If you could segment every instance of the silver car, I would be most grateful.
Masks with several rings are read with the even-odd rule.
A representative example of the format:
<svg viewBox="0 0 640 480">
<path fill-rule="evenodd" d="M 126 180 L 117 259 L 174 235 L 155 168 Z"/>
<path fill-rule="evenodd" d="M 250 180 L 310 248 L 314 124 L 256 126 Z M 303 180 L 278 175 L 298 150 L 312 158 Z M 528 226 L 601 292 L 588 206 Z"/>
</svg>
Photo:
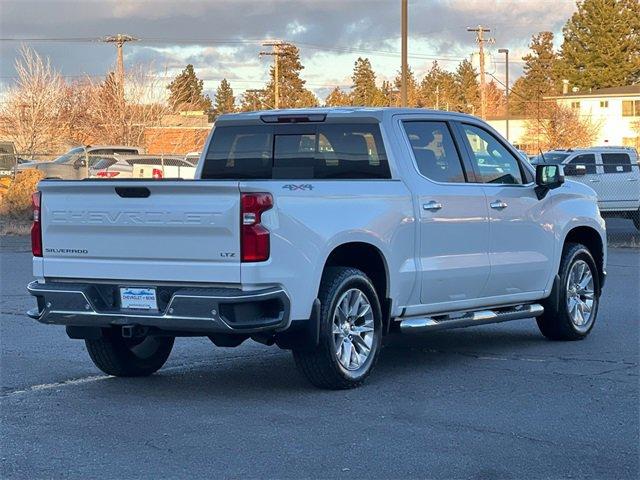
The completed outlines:
<svg viewBox="0 0 640 480">
<path fill-rule="evenodd" d="M 101 160 L 113 158 L 114 154 L 139 154 L 144 151 L 142 148 L 125 146 L 80 146 L 72 149 L 54 160 L 50 162 L 29 162 L 21 164 L 16 167 L 17 173 L 29 169 L 35 169 L 43 172 L 45 178 L 53 178 L 69 180 L 74 180 L 86 178 L 90 177 L 90 168 Z"/>
</svg>

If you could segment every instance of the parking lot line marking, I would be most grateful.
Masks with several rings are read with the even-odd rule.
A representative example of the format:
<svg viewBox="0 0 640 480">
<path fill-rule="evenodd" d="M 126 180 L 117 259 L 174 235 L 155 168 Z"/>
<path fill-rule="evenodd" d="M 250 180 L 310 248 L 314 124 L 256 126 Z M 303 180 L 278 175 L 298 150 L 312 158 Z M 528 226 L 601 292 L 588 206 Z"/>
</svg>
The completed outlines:
<svg viewBox="0 0 640 480">
<path fill-rule="evenodd" d="M 40 384 L 17 390 L 7 392 L 0 395 L 0 399 L 8 398 L 33 393 L 70 386 L 80 385 L 117 377 L 109 375 L 95 375 L 46 384 Z M 180 371 L 186 371 L 206 365 L 218 365 L 240 359 L 247 358 L 254 358 L 255 354 L 237 355 L 219 359 L 216 361 L 200 361 L 180 364 L 160 369 L 160 373 L 166 373 Z M 276 356 L 281 352 L 275 352 L 262 355 L 266 357 L 272 356 Z"/>
<path fill-rule="evenodd" d="M 114 377 L 110 376 L 104 375 L 97 375 L 95 376 L 84 377 L 57 382 L 45 384 L 34 385 L 23 389 L 11 391 L 1 395 L 0 398 L 4 398 L 41 391 L 54 389 L 68 386 L 84 384 L 98 381 Z"/>
</svg>

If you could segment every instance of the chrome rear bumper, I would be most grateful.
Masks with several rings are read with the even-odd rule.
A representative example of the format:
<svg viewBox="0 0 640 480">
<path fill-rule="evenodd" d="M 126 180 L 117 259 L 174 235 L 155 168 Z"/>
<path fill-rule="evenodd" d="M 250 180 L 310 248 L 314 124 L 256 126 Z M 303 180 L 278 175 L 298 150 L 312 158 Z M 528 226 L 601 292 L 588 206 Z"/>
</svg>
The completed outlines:
<svg viewBox="0 0 640 480">
<path fill-rule="evenodd" d="M 171 331 L 203 334 L 224 333 L 244 334 L 267 331 L 282 331 L 289 327 L 290 319 L 290 301 L 285 291 L 276 287 L 253 291 L 246 291 L 230 288 L 206 288 L 158 287 L 158 311 L 124 310 L 119 305 L 119 285 L 55 282 L 40 283 L 33 281 L 27 287 L 28 291 L 37 298 L 38 307 L 27 312 L 30 317 L 42 323 L 72 326 L 107 327 L 112 326 L 137 325 Z"/>
</svg>

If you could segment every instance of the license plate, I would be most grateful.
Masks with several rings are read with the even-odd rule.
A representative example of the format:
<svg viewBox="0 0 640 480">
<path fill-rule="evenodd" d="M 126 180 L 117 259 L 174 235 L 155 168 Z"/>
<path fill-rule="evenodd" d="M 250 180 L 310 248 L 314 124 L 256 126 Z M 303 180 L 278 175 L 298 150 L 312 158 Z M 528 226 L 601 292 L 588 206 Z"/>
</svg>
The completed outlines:
<svg viewBox="0 0 640 480">
<path fill-rule="evenodd" d="M 120 288 L 121 306 L 124 309 L 149 310 L 157 310 L 156 290 L 153 288 L 125 287 Z"/>
</svg>

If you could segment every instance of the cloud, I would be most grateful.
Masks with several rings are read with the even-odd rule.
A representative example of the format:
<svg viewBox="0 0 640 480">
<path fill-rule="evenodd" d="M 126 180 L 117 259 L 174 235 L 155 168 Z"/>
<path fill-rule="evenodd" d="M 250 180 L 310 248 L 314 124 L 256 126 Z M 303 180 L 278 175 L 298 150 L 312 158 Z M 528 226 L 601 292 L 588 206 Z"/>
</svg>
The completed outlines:
<svg viewBox="0 0 640 480">
<path fill-rule="evenodd" d="M 119 32 L 128 33 L 140 38 L 142 42 L 126 44 L 126 62 L 151 62 L 170 73 L 178 72 L 187 63 L 192 63 L 203 78 L 207 89 L 214 89 L 221 78 L 229 78 L 237 92 L 263 85 L 268 71 L 269 58 L 258 59 L 262 39 L 281 38 L 298 42 L 305 67 L 303 74 L 310 87 L 320 93 L 332 85 L 349 83 L 353 63 L 358 56 L 369 56 L 381 79 L 393 79 L 399 66 L 398 55 L 385 52 L 399 52 L 400 2 L 389 0 L 251 0 L 217 1 L 186 0 L 138 1 L 3 0 L 0 27 L 3 37 L 76 38 L 97 38 Z M 524 51 L 532 34 L 544 30 L 558 31 L 575 8 L 573 0 L 415 0 L 409 2 L 410 62 L 418 76 L 429 68 L 433 59 L 438 57 L 445 68 L 453 68 L 461 58 L 467 58 L 476 47 L 473 36 L 465 27 L 480 23 L 491 27 L 496 47 L 507 47 L 516 52 Z M 114 46 L 88 42 L 37 42 L 30 45 L 51 58 L 52 63 L 66 75 L 104 74 L 115 62 Z M 4 79 L 14 74 L 13 63 L 19 43 L 3 42 L 0 46 L 0 67 Z"/>
</svg>

